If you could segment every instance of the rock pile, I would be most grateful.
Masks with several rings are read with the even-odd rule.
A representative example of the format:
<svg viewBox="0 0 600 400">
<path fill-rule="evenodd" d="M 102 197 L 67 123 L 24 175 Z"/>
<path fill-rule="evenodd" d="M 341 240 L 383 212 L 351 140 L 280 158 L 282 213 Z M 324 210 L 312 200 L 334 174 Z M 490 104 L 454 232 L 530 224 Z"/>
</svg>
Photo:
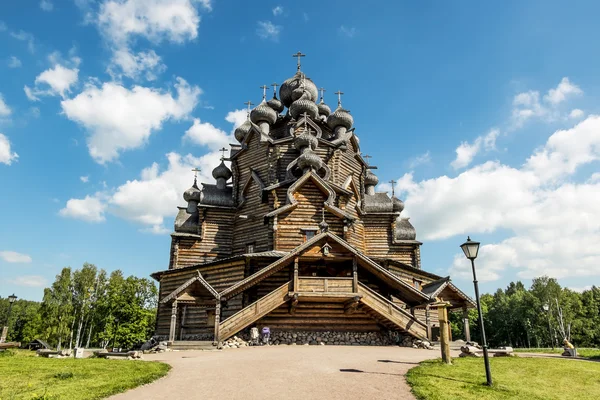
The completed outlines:
<svg viewBox="0 0 600 400">
<path fill-rule="evenodd" d="M 226 348 L 237 348 L 244 347 L 248 346 L 248 342 L 242 339 L 237 336 L 235 336 L 223 342 L 222 341 L 221 347 L 225 349 Z"/>
</svg>

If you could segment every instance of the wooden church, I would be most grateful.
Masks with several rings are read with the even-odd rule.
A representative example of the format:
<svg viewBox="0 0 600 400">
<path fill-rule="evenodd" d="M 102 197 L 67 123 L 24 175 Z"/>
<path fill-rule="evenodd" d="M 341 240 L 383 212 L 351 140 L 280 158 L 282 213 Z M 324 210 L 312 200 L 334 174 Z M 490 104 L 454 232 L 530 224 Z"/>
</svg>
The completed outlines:
<svg viewBox="0 0 600 400">
<path fill-rule="evenodd" d="M 279 85 L 274 83 L 273 99 L 267 100 L 265 85 L 262 102 L 248 112 L 248 119 L 234 131 L 238 144 L 231 144 L 230 154 L 212 172 L 215 183 L 194 184 L 182 194 L 188 205 L 178 208 L 171 243 L 169 269 L 151 274 L 160 284 L 156 336 L 171 342 L 183 340 L 209 340 L 217 343 L 252 327 L 269 327 L 272 332 L 378 332 L 395 331 L 418 338 L 436 339 L 437 314 L 431 305 L 439 298 L 451 303 L 450 309 L 467 311 L 474 303 L 446 277 L 441 277 L 421 269 L 421 242 L 417 241 L 415 228 L 402 215 L 404 204 L 400 199 L 375 190 L 379 180 L 361 152 L 351 113 L 342 107 L 340 91 L 337 107 L 333 112 L 324 101 L 323 92 L 301 70 L 299 52 L 297 73 Z"/>
</svg>

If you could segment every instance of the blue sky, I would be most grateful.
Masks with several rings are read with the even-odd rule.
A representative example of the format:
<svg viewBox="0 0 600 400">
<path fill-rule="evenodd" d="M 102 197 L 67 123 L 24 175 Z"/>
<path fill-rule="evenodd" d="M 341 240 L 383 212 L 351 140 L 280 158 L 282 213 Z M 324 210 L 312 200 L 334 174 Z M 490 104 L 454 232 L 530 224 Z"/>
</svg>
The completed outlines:
<svg viewBox="0 0 600 400">
<path fill-rule="evenodd" d="M 23 298 L 42 299 L 43 289 L 64 266 L 80 267 L 85 260 L 105 269 L 143 276 L 167 268 L 172 224 L 182 191 L 192 183 L 191 167 L 200 166 L 207 180 L 218 159 L 218 147 L 235 141 L 230 132 L 245 119 L 244 101 L 260 102 L 261 85 L 285 80 L 296 72 L 292 52 L 304 51 L 303 70 L 320 86 L 327 88 L 326 101 L 335 106 L 334 92 L 342 89 L 344 106 L 352 111 L 363 152 L 371 155 L 384 191 L 392 178 L 423 244 L 423 268 L 441 275 L 450 274 L 459 286 L 471 293 L 468 264 L 458 252 L 467 234 L 483 243 L 478 264 L 483 291 L 493 291 L 513 280 L 548 274 L 559 278 L 562 284 L 577 289 L 600 283 L 600 176 L 597 172 L 600 155 L 598 16 L 598 2 L 513 1 L 490 5 L 479 2 L 220 1 L 216 0 L 25 0 L 0 4 L 0 293 L 3 297 L 13 292 Z"/>
</svg>

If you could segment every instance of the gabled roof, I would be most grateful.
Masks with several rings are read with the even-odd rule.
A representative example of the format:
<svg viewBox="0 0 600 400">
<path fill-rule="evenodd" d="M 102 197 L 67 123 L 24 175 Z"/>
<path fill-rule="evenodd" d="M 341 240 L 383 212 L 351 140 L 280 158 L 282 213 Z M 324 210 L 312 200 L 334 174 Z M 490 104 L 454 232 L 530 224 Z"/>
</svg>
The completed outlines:
<svg viewBox="0 0 600 400">
<path fill-rule="evenodd" d="M 194 283 L 198 282 L 216 299 L 220 298 L 219 294 L 202 276 L 198 270 L 197 276 L 191 278 L 180 286 L 167 296 L 160 301 L 160 302 L 164 304 L 176 299 L 182 292 Z"/>
<path fill-rule="evenodd" d="M 276 261 L 252 275 L 224 290 L 220 295 L 222 299 L 230 298 L 238 294 L 260 282 L 293 262 L 294 258 L 321 241 L 326 240 L 330 240 L 337 243 L 356 256 L 359 265 L 369 271 L 376 274 L 379 278 L 391 287 L 398 290 L 398 297 L 407 302 L 413 304 L 421 304 L 430 300 L 429 296 L 397 277 L 386 269 L 363 254 L 344 240 L 330 232 L 324 232 L 316 236 L 299 246 L 293 251 L 286 256 Z"/>
<path fill-rule="evenodd" d="M 455 286 L 451 281 L 449 276 L 442 278 L 425 285 L 422 287 L 422 291 L 428 295 L 432 299 L 433 299 L 439 296 L 444 292 L 448 291 L 458 298 L 469 304 L 470 306 L 475 307 L 476 303 L 467 295 Z"/>
</svg>

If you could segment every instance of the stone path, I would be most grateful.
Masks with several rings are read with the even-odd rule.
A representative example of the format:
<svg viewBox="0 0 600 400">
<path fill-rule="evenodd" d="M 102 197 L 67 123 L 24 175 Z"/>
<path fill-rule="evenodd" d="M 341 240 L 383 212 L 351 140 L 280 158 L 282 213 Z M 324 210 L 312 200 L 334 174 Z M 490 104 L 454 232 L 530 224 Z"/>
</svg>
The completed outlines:
<svg viewBox="0 0 600 400">
<path fill-rule="evenodd" d="M 246 400 L 259 399 L 304 399 L 344 399 L 414 399 L 404 377 L 406 372 L 423 360 L 440 357 L 439 350 L 427 350 L 397 347 L 351 346 L 271 346 L 267 347 L 249 347 L 219 351 L 191 351 L 171 352 L 144 356 L 146 360 L 167 361 L 173 368 L 167 376 L 148 385 L 111 397 L 115 400 L 182 399 L 190 400 L 199 399 L 242 399 Z"/>
</svg>

